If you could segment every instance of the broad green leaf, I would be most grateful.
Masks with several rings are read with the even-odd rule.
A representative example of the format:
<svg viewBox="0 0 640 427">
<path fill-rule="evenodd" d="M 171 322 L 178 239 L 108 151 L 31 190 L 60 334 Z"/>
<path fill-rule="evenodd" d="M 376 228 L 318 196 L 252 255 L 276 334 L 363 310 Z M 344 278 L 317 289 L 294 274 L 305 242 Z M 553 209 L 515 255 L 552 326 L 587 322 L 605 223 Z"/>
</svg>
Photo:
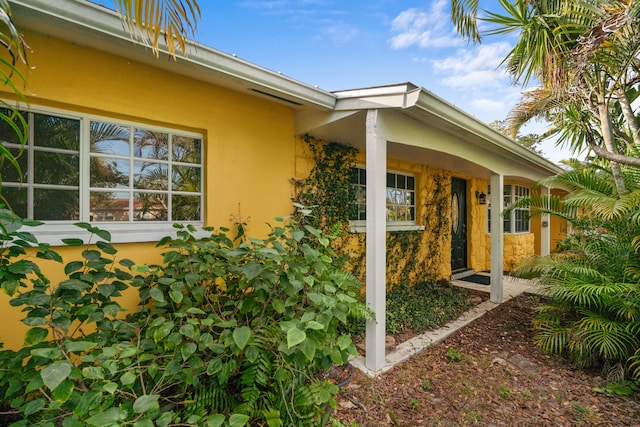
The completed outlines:
<svg viewBox="0 0 640 427">
<path fill-rule="evenodd" d="M 8 265 L 8 269 L 11 273 L 18 274 L 22 275 L 29 274 L 34 270 L 34 265 L 31 261 L 25 260 L 21 260 L 12 263 Z"/>
<path fill-rule="evenodd" d="M 47 325 L 48 321 L 43 317 L 28 317 L 22 320 L 22 321 L 25 325 L 30 326 L 36 326 Z"/>
<path fill-rule="evenodd" d="M 117 251 L 110 243 L 103 241 L 96 241 L 96 246 L 102 250 L 104 252 L 109 255 L 113 255 L 117 253 Z"/>
<path fill-rule="evenodd" d="M 234 414 L 229 417 L 229 426 L 232 427 L 242 427 L 246 425 L 249 420 L 249 416 L 244 414 Z"/>
<path fill-rule="evenodd" d="M 138 419 L 133 425 L 133 427 L 154 427 L 153 420 L 147 417 L 143 417 L 145 418 Z"/>
<path fill-rule="evenodd" d="M 22 410 L 25 417 L 27 417 L 37 412 L 41 409 L 46 405 L 46 400 L 42 398 L 38 398 L 29 402 L 22 406 Z"/>
<path fill-rule="evenodd" d="M 342 350 L 346 350 L 352 343 L 352 342 L 351 338 L 347 335 L 341 335 L 337 340 L 338 347 Z"/>
<path fill-rule="evenodd" d="M 114 382 L 108 382 L 103 384 L 103 390 L 110 394 L 113 394 L 118 388 L 118 384 Z"/>
<path fill-rule="evenodd" d="M 285 309 L 285 302 L 280 299 L 274 299 L 272 302 L 272 306 L 274 310 L 275 311 L 280 314 L 284 313 Z"/>
<path fill-rule="evenodd" d="M 208 427 L 218 427 L 222 426 L 226 418 L 223 414 L 215 414 L 208 416 L 206 419 L 207 424 L 205 425 Z"/>
<path fill-rule="evenodd" d="M 74 409 L 74 413 L 79 416 L 83 416 L 91 411 L 96 409 L 99 405 L 99 403 L 102 398 L 102 393 L 97 391 L 90 390 L 90 391 L 82 393 L 77 405 L 76 405 Z"/>
<path fill-rule="evenodd" d="M 40 373 L 42 379 L 44 383 L 50 390 L 54 390 L 58 385 L 68 377 L 71 372 L 71 366 L 70 362 L 66 361 L 57 361 L 53 363 L 44 367 Z"/>
<path fill-rule="evenodd" d="M 24 341 L 26 345 L 34 345 L 39 343 L 43 341 L 47 338 L 48 334 L 48 329 L 35 327 L 37 328 L 30 328 L 25 335 Z"/>
<path fill-rule="evenodd" d="M 287 331 L 287 343 L 289 349 L 299 344 L 306 339 L 306 333 L 295 326 Z"/>
<path fill-rule="evenodd" d="M 146 412 L 150 410 L 155 410 L 159 409 L 158 400 L 160 396 L 158 395 L 142 395 L 137 398 L 133 405 L 134 412 L 138 413 L 142 413 Z"/>
<path fill-rule="evenodd" d="M 73 392 L 74 388 L 74 383 L 68 380 L 64 380 L 61 384 L 52 391 L 52 396 L 57 402 L 61 403 L 65 403 L 71 396 Z"/>
<path fill-rule="evenodd" d="M 242 267 L 241 268 L 241 269 L 247 278 L 248 280 L 252 280 L 258 276 L 262 271 L 263 270 L 263 266 L 254 262 L 249 262 L 249 263 Z"/>
<path fill-rule="evenodd" d="M 120 383 L 124 386 L 132 384 L 136 381 L 136 374 L 130 371 L 125 373 L 120 377 Z"/>
<path fill-rule="evenodd" d="M 88 350 L 97 346 L 97 343 L 89 341 L 69 341 L 65 343 L 66 350 L 70 352 L 80 352 Z"/>
<path fill-rule="evenodd" d="M 320 330 L 324 329 L 324 325 L 314 320 L 311 321 L 310 321 L 306 324 L 306 328 L 309 329 L 316 330 Z"/>
<path fill-rule="evenodd" d="M 149 292 L 149 296 L 153 299 L 159 302 L 164 303 L 165 301 L 164 294 L 160 289 L 156 288 L 151 288 Z"/>
<path fill-rule="evenodd" d="M 73 272 L 82 269 L 84 265 L 84 263 L 80 261 L 74 261 L 67 263 L 64 269 L 66 275 L 70 275 Z"/>
<path fill-rule="evenodd" d="M 121 408 L 116 407 L 112 407 L 103 412 L 100 412 L 87 420 L 87 422 L 89 425 L 101 427 L 111 426 L 117 424 L 126 419 L 127 415 L 126 410 Z"/>
<path fill-rule="evenodd" d="M 9 296 L 13 296 L 19 287 L 21 283 L 17 280 L 2 280 L 1 287 L 5 293 Z"/>
<path fill-rule="evenodd" d="M 61 239 L 63 243 L 64 243 L 69 246 L 80 246 L 84 245 L 84 241 L 82 239 L 76 238 L 64 238 L 66 239 Z"/>
<path fill-rule="evenodd" d="M 88 379 L 104 379 L 104 371 L 102 367 L 96 366 L 87 366 L 82 369 L 82 376 Z"/>
<path fill-rule="evenodd" d="M 33 349 L 30 351 L 32 356 L 36 357 L 40 357 L 48 359 L 55 359 L 63 356 L 62 350 L 58 348 L 39 348 L 37 349 Z"/>
<path fill-rule="evenodd" d="M 180 303 L 181 303 L 184 297 L 184 296 L 183 292 L 173 290 L 169 292 L 169 295 L 174 302 L 179 304 Z"/>
<path fill-rule="evenodd" d="M 251 336 L 252 332 L 250 328 L 246 326 L 242 326 L 244 327 L 236 328 L 233 332 L 232 336 L 234 341 L 239 348 L 242 349 L 245 347 Z"/>
<path fill-rule="evenodd" d="M 189 359 L 190 356 L 194 354 L 197 349 L 197 345 L 192 342 L 190 342 L 180 347 L 180 351 L 183 361 L 185 361 Z"/>
</svg>

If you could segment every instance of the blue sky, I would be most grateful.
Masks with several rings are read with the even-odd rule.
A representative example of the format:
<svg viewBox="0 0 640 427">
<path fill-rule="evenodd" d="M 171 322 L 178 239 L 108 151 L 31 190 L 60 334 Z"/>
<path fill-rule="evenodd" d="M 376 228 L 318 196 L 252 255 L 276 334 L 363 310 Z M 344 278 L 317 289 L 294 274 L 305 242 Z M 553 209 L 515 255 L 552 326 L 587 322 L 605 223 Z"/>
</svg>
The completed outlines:
<svg viewBox="0 0 640 427">
<path fill-rule="evenodd" d="M 509 78 L 498 65 L 511 49 L 511 41 L 504 37 L 488 37 L 479 45 L 468 44 L 454 31 L 450 17 L 450 0 L 245 0 L 231 1 L 199 0 L 202 16 L 197 28 L 196 40 L 209 46 L 301 81 L 330 91 L 405 82 L 409 81 L 427 89 L 449 102 L 485 122 L 504 119 L 519 98 L 521 89 L 511 85 Z M 569 157 L 567 153 L 557 150 L 550 141 L 541 148 L 549 158 L 556 161 Z M 496 0 L 481 0 L 479 8 L 500 11 Z M 545 129 L 544 124 L 533 124 L 522 131 L 540 133 Z M 109 5 L 110 0 L 94 2 Z"/>
</svg>

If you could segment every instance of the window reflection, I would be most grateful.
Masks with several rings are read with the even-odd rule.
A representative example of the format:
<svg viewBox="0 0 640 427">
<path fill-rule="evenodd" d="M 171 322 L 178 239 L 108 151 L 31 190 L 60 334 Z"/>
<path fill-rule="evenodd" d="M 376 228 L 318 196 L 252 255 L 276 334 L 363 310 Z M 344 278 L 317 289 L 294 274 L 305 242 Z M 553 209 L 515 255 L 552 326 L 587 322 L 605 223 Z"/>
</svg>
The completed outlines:
<svg viewBox="0 0 640 427">
<path fill-rule="evenodd" d="M 143 189 L 164 190 L 168 189 L 168 164 L 152 163 L 150 162 L 134 161 L 134 188 Z"/>
<path fill-rule="evenodd" d="M 68 190 L 48 189 L 34 188 L 34 210 L 33 217 L 37 220 L 79 220 L 79 194 L 77 190 Z"/>
<path fill-rule="evenodd" d="M 50 184 L 79 186 L 79 158 L 78 154 L 55 153 L 50 152 L 34 151 L 34 182 L 42 184 Z"/>
<path fill-rule="evenodd" d="M 145 158 L 147 159 L 168 160 L 168 140 L 169 138 L 167 133 L 153 131 L 141 129 L 135 129 L 134 136 L 134 157 Z"/>
<path fill-rule="evenodd" d="M 201 179 L 200 175 L 201 169 L 196 167 L 175 166 L 173 167 L 172 182 L 172 189 L 176 191 L 191 192 L 199 192 L 201 187 Z"/>
<path fill-rule="evenodd" d="M 172 140 L 172 149 L 173 155 L 172 160 L 185 163 L 193 163 L 197 164 L 201 163 L 201 141 L 200 139 L 181 136 L 174 136 Z"/>
<path fill-rule="evenodd" d="M 179 221 L 187 221 L 198 220 L 200 216 L 201 197 L 197 196 L 187 196 L 177 195 L 172 197 L 172 219 Z"/>
<path fill-rule="evenodd" d="M 152 193 L 136 192 L 134 195 L 134 221 L 164 221 L 168 220 L 167 195 L 163 193 Z"/>
<path fill-rule="evenodd" d="M 129 144 L 130 134 L 128 127 L 107 123 L 92 121 L 90 125 L 90 149 L 92 153 L 96 153 L 123 156 L 130 156 L 130 148 Z"/>
<path fill-rule="evenodd" d="M 100 188 L 129 188 L 130 164 L 130 160 L 103 157 L 91 157 L 90 166 L 90 186 Z"/>
<path fill-rule="evenodd" d="M 130 209 L 129 202 L 130 198 L 128 192 L 102 192 L 92 191 L 90 194 L 90 221 L 129 221 L 130 215 L 129 216 Z"/>
</svg>

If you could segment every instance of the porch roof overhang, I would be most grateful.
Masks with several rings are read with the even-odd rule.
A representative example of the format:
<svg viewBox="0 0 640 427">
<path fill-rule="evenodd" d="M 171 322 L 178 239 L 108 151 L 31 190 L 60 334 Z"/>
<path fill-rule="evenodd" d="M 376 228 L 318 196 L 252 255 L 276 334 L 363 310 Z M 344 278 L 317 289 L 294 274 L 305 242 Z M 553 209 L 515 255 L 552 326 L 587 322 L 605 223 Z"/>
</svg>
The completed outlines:
<svg viewBox="0 0 640 427">
<path fill-rule="evenodd" d="M 9 0 L 16 24 L 20 30 L 28 30 L 70 42 L 74 44 L 116 55 L 191 78 L 255 96 L 269 99 L 297 110 L 312 109 L 328 111 L 335 106 L 336 96 L 330 92 L 305 84 L 281 74 L 264 68 L 201 44 L 191 41 L 187 45 L 187 57 L 176 51 L 176 61 L 168 55 L 166 45 L 160 45 L 160 55 L 158 59 L 152 53 L 150 48 L 138 40 L 133 39 L 116 13 L 108 8 L 83 0 Z"/>
<path fill-rule="evenodd" d="M 561 167 L 523 147 L 476 118 L 459 109 L 425 89 L 409 83 L 391 85 L 334 92 L 337 97 L 336 107 L 330 112 L 298 112 L 297 134 L 309 134 L 321 139 L 349 144 L 360 149 L 365 149 L 365 123 L 367 110 L 377 110 L 381 112 L 389 144 L 388 157 L 410 160 L 488 179 L 493 172 L 508 177 L 517 177 L 533 181 L 562 172 Z"/>
</svg>

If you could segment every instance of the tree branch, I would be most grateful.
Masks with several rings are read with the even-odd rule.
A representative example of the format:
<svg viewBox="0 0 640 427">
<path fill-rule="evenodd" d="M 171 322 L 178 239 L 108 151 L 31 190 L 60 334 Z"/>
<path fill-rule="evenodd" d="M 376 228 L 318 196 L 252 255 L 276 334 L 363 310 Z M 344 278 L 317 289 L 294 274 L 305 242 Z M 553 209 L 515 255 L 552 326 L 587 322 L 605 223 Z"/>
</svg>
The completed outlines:
<svg viewBox="0 0 640 427">
<path fill-rule="evenodd" d="M 640 167 L 640 158 L 632 157 L 624 155 L 613 153 L 595 144 L 591 144 L 590 147 L 598 157 L 621 164 L 632 166 L 636 166 Z"/>
</svg>

